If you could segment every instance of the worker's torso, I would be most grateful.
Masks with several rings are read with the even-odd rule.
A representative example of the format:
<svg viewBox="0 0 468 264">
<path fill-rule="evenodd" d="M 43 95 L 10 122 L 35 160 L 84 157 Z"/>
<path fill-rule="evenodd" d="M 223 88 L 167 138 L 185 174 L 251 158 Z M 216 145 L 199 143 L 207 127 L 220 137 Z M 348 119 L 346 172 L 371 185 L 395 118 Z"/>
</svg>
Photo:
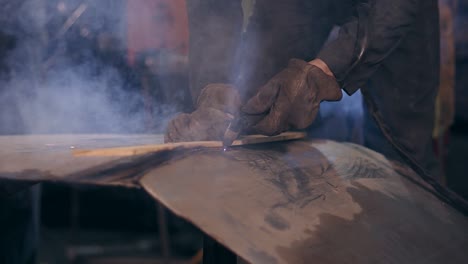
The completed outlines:
<svg viewBox="0 0 468 264">
<path fill-rule="evenodd" d="M 417 163 L 431 174 L 438 173 L 432 147 L 432 134 L 434 123 L 435 103 L 439 82 L 439 27 L 437 1 L 433 0 L 421 1 L 421 8 L 418 13 L 413 28 L 406 37 L 402 39 L 401 43 L 385 60 L 380 67 L 369 80 L 367 86 L 362 89 L 369 110 L 379 124 L 379 126 L 385 135 L 399 151 L 405 153 L 405 159 L 412 159 L 411 163 Z"/>
</svg>

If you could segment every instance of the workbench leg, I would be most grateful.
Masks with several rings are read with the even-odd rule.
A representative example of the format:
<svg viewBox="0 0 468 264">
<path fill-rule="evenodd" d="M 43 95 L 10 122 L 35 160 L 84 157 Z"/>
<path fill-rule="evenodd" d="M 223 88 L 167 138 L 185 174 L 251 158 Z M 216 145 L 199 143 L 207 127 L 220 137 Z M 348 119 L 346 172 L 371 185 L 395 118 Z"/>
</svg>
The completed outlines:
<svg viewBox="0 0 468 264">
<path fill-rule="evenodd" d="M 171 257 L 170 248 L 170 240 L 168 227 L 166 210 L 164 206 L 160 203 L 158 202 L 156 203 L 157 211 L 158 225 L 159 231 L 159 235 L 161 243 L 161 250 L 162 256 L 165 262 L 169 261 L 170 257 Z"/>
<path fill-rule="evenodd" d="M 217 264 L 221 263 L 226 264 L 237 264 L 237 256 L 227 248 L 220 244 L 210 237 L 204 234 L 203 245 L 203 264 Z"/>
</svg>

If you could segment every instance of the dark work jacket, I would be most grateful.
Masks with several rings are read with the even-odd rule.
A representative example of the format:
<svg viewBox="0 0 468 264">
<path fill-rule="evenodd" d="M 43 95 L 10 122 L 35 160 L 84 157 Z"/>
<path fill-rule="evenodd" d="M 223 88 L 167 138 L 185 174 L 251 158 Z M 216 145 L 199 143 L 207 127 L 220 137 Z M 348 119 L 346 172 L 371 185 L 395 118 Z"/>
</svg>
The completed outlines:
<svg viewBox="0 0 468 264">
<path fill-rule="evenodd" d="M 367 19 L 358 19 L 358 9 L 364 1 L 342 0 L 256 0 L 246 28 L 240 1 L 198 0 L 187 0 L 190 31 L 190 71 L 192 97 L 197 98 L 200 89 L 208 83 L 217 82 L 236 83 L 246 100 L 254 94 L 256 90 L 287 65 L 288 59 L 299 58 L 308 61 L 318 57 L 327 63 L 347 93 L 351 94 L 361 89 L 369 111 L 386 139 L 402 157 L 421 174 L 427 176 L 437 176 L 437 168 L 432 148 L 431 138 L 434 120 L 434 103 L 438 88 L 439 68 L 439 33 L 437 0 L 368 0 Z M 334 24 L 342 27 L 336 40 L 324 44 Z M 366 32 L 365 47 L 360 60 L 356 63 L 356 53 L 360 51 L 358 43 L 362 40 L 362 32 Z M 366 31 L 361 30 L 363 23 L 367 24 Z"/>
<path fill-rule="evenodd" d="M 363 18 L 362 23 L 368 23 L 367 44 L 362 59 L 351 68 L 356 59 L 356 36 L 358 36 L 358 19 L 356 14 L 348 22 L 343 25 L 337 38 L 322 49 L 318 57 L 325 61 L 342 85 L 345 91 L 350 94 L 361 88 L 369 111 L 372 115 L 386 138 L 411 165 L 416 165 L 420 173 L 429 174 L 436 177 L 438 173 L 432 147 L 432 134 L 434 122 L 435 100 L 439 83 L 439 31 L 438 8 L 436 0 L 369 0 L 370 9 L 367 22 Z"/>
</svg>

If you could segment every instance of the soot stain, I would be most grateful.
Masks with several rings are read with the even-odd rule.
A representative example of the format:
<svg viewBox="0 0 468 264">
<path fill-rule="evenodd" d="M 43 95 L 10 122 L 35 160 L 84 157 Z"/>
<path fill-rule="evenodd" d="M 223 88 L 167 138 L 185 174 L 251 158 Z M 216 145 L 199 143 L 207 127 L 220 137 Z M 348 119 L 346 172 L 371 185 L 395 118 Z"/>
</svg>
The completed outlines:
<svg viewBox="0 0 468 264">
<path fill-rule="evenodd" d="M 460 253 L 460 248 L 468 246 L 468 239 L 462 235 L 468 231 L 468 224 L 458 220 L 459 226 L 441 221 L 439 217 L 414 203 L 408 198 L 396 196 L 390 196 L 378 191 L 372 190 L 358 183 L 354 183 L 354 187 L 349 187 L 346 191 L 350 194 L 354 202 L 362 208 L 361 212 L 357 214 L 350 220 L 327 213 L 319 215 L 319 224 L 314 231 L 304 231 L 306 239 L 294 241 L 289 247 L 278 246 L 276 250 L 278 254 L 285 263 L 343 263 L 436 263 L 442 259 L 455 258 L 453 263 L 463 263 L 463 259 L 467 257 L 468 253 Z M 423 199 L 424 197 L 415 195 L 415 198 Z M 420 188 L 414 186 L 407 188 Z"/>
<path fill-rule="evenodd" d="M 266 215 L 264 220 L 272 227 L 278 230 L 282 230 L 280 231 L 286 230 L 290 228 L 289 222 L 279 215 L 273 212 L 271 212 Z"/>
</svg>

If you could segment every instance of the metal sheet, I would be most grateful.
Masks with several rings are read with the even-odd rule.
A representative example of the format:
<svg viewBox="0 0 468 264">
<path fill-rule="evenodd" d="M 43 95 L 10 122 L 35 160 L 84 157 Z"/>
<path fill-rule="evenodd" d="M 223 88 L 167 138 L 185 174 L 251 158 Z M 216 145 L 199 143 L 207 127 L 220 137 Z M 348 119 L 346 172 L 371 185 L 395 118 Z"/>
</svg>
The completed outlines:
<svg viewBox="0 0 468 264">
<path fill-rule="evenodd" d="M 109 185 L 138 186 L 138 175 L 158 161 L 158 157 L 148 155 L 144 156 L 123 158 L 119 157 L 76 157 L 72 156 L 71 150 L 81 148 L 94 148 L 115 147 L 163 143 L 163 135 L 37 135 L 23 136 L 0 136 L 0 178 L 4 181 L 53 181 L 79 183 L 98 185 Z"/>
<path fill-rule="evenodd" d="M 249 262 L 256 263 L 413 263 L 466 263 L 468 256 L 468 220 L 458 212 L 441 202 L 429 192 L 430 188 L 419 181 L 412 171 L 387 160 L 381 155 L 359 146 L 328 141 L 282 143 L 235 149 L 225 153 L 215 150 L 200 150 L 191 154 L 185 153 L 150 171 L 141 180 L 142 186 L 154 197 L 178 215 L 187 219 Z"/>
<path fill-rule="evenodd" d="M 55 181 L 101 185 L 118 185 L 137 187 L 141 184 L 148 192 L 174 212 L 190 221 L 251 263 L 434 263 L 465 263 L 468 258 L 468 220 L 430 194 L 430 188 L 408 169 L 386 160 L 383 156 L 359 146 L 328 141 L 278 143 L 259 146 L 236 148 L 225 153 L 211 149 L 166 152 L 138 157 L 72 157 L 70 148 L 100 148 L 163 143 L 160 135 L 51 135 L 47 136 L 0 136 L 0 180 L 21 185 L 24 181 Z"/>
</svg>

